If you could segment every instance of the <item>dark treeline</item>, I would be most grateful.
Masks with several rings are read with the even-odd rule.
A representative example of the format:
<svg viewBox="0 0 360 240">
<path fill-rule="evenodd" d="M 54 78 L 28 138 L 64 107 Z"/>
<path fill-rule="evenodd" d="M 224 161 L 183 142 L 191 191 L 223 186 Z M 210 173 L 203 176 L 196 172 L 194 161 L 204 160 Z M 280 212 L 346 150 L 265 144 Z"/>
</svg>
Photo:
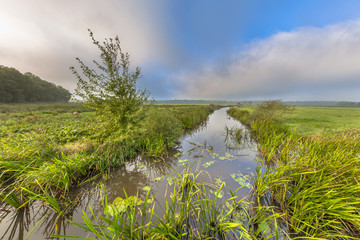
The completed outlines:
<svg viewBox="0 0 360 240">
<path fill-rule="evenodd" d="M 5 67 L 0 65 L 0 103 L 24 103 L 31 102 L 29 103 L 40 102 L 65 102 L 69 101 L 70 97 L 70 92 L 62 87 L 46 81 L 37 76 L 33 74 L 28 72 L 23 74 L 14 68 Z"/>
</svg>

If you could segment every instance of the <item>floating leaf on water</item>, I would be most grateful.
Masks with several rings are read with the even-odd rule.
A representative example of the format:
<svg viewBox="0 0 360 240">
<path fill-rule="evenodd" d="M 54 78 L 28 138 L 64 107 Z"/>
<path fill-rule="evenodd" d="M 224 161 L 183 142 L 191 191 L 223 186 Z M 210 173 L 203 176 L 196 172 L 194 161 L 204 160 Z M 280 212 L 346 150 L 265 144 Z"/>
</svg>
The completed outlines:
<svg viewBox="0 0 360 240">
<path fill-rule="evenodd" d="M 249 154 L 238 154 L 235 156 L 249 156 Z"/>
<path fill-rule="evenodd" d="M 219 191 L 215 191 L 214 194 L 217 198 L 222 198 L 224 194 L 225 193 L 221 190 Z"/>
<path fill-rule="evenodd" d="M 206 150 L 212 157 L 213 158 L 217 157 L 220 155 L 214 151 L 210 149 L 206 149 Z"/>
<path fill-rule="evenodd" d="M 202 154 L 199 154 L 191 156 L 193 158 L 200 158 L 207 157 L 207 156 Z"/>
<path fill-rule="evenodd" d="M 251 183 L 251 176 L 250 174 L 246 174 L 239 173 L 235 174 L 231 174 L 230 176 L 238 183 L 239 183 L 239 185 L 247 187 L 248 189 L 252 189 L 253 187 Z"/>
<path fill-rule="evenodd" d="M 204 145 L 201 145 L 201 144 L 189 141 L 187 142 L 192 145 L 193 145 L 198 148 L 202 147 Z"/>
<path fill-rule="evenodd" d="M 138 167 L 142 169 L 143 168 L 145 168 L 145 165 L 143 164 L 138 164 Z"/>
<path fill-rule="evenodd" d="M 110 204 L 106 207 L 106 211 L 112 216 L 117 215 L 115 214 L 125 212 L 127 206 L 122 198 L 119 197 L 115 199 L 112 204 Z"/>
<path fill-rule="evenodd" d="M 131 196 L 129 197 L 124 199 L 120 197 L 117 197 L 113 202 L 113 203 L 108 205 L 106 209 L 106 210 L 109 214 L 113 216 L 125 212 L 128 207 L 130 206 L 139 205 L 143 204 L 143 202 L 139 197 L 135 196 Z"/>
<path fill-rule="evenodd" d="M 170 186 L 174 183 L 174 179 L 172 177 L 168 177 L 167 179 L 168 183 Z"/>
<path fill-rule="evenodd" d="M 214 164 L 216 162 L 214 161 L 210 161 L 203 164 L 204 169 L 205 168 L 206 168 Z"/>
<path fill-rule="evenodd" d="M 162 176 L 158 177 L 153 180 L 156 182 L 163 180 L 165 178 Z"/>
<path fill-rule="evenodd" d="M 215 178 L 215 183 L 217 186 L 221 186 L 223 182 L 224 181 L 220 178 Z"/>
<path fill-rule="evenodd" d="M 181 160 L 178 160 L 178 163 L 181 165 L 185 166 L 186 163 L 189 162 L 189 159 L 185 159 Z"/>
</svg>

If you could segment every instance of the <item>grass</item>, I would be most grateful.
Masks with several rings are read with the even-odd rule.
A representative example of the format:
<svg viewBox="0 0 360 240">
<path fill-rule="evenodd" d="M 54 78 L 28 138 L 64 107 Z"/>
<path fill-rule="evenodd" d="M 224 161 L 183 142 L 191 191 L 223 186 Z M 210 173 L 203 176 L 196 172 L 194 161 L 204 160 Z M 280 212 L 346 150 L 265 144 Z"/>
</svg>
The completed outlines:
<svg viewBox="0 0 360 240">
<path fill-rule="evenodd" d="M 297 106 L 290 112 L 282 115 L 281 119 L 278 119 L 292 130 L 303 136 L 312 135 L 325 132 L 331 132 L 329 133 L 351 129 L 356 129 L 360 128 L 360 108 L 356 107 L 326 107 L 304 106 Z M 248 116 L 252 112 L 256 109 L 256 106 L 245 106 L 237 109 L 232 107 L 233 110 L 230 110 L 230 114 L 243 122 Z"/>
<path fill-rule="evenodd" d="M 338 107 L 296 107 L 292 113 L 285 115 L 282 119 L 283 122 L 292 129 L 296 130 L 302 135 L 311 135 L 315 134 L 319 132 L 330 131 L 342 131 L 348 129 L 355 129 L 360 128 L 360 108 Z"/>
<path fill-rule="evenodd" d="M 173 130 L 177 128 L 177 132 L 171 131 L 165 133 L 161 127 L 159 131 L 148 132 L 145 127 L 136 129 L 130 134 L 125 136 L 115 133 L 109 136 L 102 136 L 97 134 L 97 129 L 99 125 L 94 117 L 95 113 L 75 103 L 66 104 L 15 104 L 1 105 L 0 122 L 0 137 L 1 141 L 0 150 L 0 178 L 2 182 L 0 188 L 1 201 L 12 205 L 16 208 L 25 207 L 30 200 L 35 196 L 39 199 L 56 196 L 61 199 L 66 198 L 66 194 L 71 188 L 75 187 L 99 174 L 106 172 L 109 168 L 118 166 L 139 154 L 154 156 L 165 154 L 167 150 L 173 146 L 178 138 L 185 130 L 203 123 L 215 108 L 207 106 L 150 106 L 153 112 L 160 111 L 167 111 L 167 118 L 163 119 L 162 124 L 167 124 L 167 128 Z M 149 116 L 144 122 L 149 122 L 148 128 L 154 127 L 159 121 L 151 121 Z M 159 112 L 158 116 L 164 116 Z"/>
<path fill-rule="evenodd" d="M 300 109 L 276 119 L 266 117 L 247 122 L 245 121 L 252 113 L 243 109 L 232 109 L 230 112 L 233 116 L 246 122 L 251 128 L 258 143 L 258 147 L 263 157 L 263 161 L 256 176 L 254 194 L 260 206 L 273 206 L 274 211 L 280 215 L 287 231 L 292 239 L 358 239 L 360 235 L 360 168 L 359 164 L 360 138 L 360 129 L 350 129 L 344 130 L 344 125 L 337 125 L 337 120 L 341 114 L 349 113 L 349 119 L 346 126 L 359 127 L 355 122 L 357 109 L 341 109 L 336 113 L 337 108 L 325 108 L 301 107 Z M 295 127 L 288 124 L 289 116 L 293 116 L 294 122 L 305 124 L 304 119 L 295 120 L 300 111 L 312 119 L 320 119 L 325 116 L 329 123 L 332 123 L 332 131 L 318 132 L 317 126 L 310 122 L 306 131 L 302 131 Z"/>
</svg>

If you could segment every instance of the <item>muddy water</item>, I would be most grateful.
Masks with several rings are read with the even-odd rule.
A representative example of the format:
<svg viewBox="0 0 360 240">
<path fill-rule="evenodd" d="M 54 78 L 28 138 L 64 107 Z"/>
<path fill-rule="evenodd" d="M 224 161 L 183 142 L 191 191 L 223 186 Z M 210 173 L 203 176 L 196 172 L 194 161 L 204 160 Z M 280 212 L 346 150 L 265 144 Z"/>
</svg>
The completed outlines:
<svg viewBox="0 0 360 240">
<path fill-rule="evenodd" d="M 225 107 L 210 115 L 206 125 L 186 135 L 181 139 L 174 157 L 159 159 L 148 159 L 138 158 L 119 168 L 110 172 L 107 179 L 90 183 L 73 193 L 81 204 L 77 205 L 73 211 L 66 216 L 57 220 L 57 215 L 52 213 L 48 208 L 36 203 L 28 210 L 14 212 L 11 208 L 3 207 L 0 212 L 0 239 L 25 239 L 33 228 L 33 230 L 28 239 L 45 239 L 51 234 L 55 234 L 78 236 L 87 236 L 87 234 L 69 224 L 66 219 L 81 219 L 82 211 L 89 213 L 87 206 L 90 204 L 94 210 L 95 214 L 102 214 L 102 208 L 98 185 L 101 181 L 107 193 L 109 203 L 117 197 L 124 197 L 124 190 L 129 195 L 144 195 L 144 186 L 149 186 L 156 202 L 156 210 L 160 216 L 164 209 L 166 196 L 168 196 L 170 191 L 169 181 L 176 172 L 180 173 L 186 168 L 191 167 L 194 172 L 196 168 L 205 172 L 199 180 L 216 182 L 218 180 L 225 181 L 232 190 L 245 186 L 238 193 L 242 197 L 247 196 L 249 190 L 246 186 L 250 187 L 248 177 L 255 171 L 256 163 L 256 144 L 248 140 L 246 129 L 237 121 L 227 116 Z M 239 128 L 243 129 L 243 140 L 238 142 L 228 135 L 226 129 L 232 129 Z M 39 225 L 34 225 L 41 220 Z"/>
</svg>

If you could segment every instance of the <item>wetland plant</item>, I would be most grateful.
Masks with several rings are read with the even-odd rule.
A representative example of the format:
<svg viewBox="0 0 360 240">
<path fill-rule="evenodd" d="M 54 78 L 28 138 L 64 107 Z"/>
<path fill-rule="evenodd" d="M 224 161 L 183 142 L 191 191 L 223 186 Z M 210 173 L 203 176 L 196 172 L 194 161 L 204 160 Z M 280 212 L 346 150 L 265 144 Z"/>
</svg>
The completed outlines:
<svg viewBox="0 0 360 240">
<path fill-rule="evenodd" d="M 258 142 L 258 147 L 263 156 L 263 162 L 256 174 L 254 193 L 260 203 L 268 198 L 266 205 L 272 206 L 274 211 L 281 216 L 281 222 L 285 224 L 285 228 L 291 239 L 358 239 L 360 235 L 360 177 L 360 167 L 359 163 L 360 139 L 359 130 L 351 130 L 330 134 L 326 133 L 305 137 L 291 131 L 278 120 L 258 118 L 249 123 Z"/>
<path fill-rule="evenodd" d="M 204 172 L 199 171 L 194 173 L 187 170 L 170 177 L 169 184 L 173 184 L 173 191 L 169 194 L 170 200 L 166 202 L 166 208 L 163 217 L 154 212 L 156 202 L 152 199 L 150 188 L 145 187 L 146 194 L 143 200 L 136 196 L 128 196 L 125 192 L 125 198 L 116 198 L 112 203 L 108 203 L 106 195 L 102 191 L 103 215 L 97 216 L 89 205 L 91 215 L 83 214 L 82 223 L 70 222 L 75 226 L 87 231 L 100 239 L 224 239 L 280 239 L 282 231 L 277 224 L 280 215 L 267 206 L 250 207 L 252 203 L 247 202 L 243 199 L 237 200 L 236 191 L 229 190 L 225 195 L 226 187 L 224 181 L 219 185 L 197 181 Z M 77 238 L 76 236 L 67 236 L 53 235 L 54 237 Z M 96 239 L 90 237 L 81 239 Z"/>
</svg>

